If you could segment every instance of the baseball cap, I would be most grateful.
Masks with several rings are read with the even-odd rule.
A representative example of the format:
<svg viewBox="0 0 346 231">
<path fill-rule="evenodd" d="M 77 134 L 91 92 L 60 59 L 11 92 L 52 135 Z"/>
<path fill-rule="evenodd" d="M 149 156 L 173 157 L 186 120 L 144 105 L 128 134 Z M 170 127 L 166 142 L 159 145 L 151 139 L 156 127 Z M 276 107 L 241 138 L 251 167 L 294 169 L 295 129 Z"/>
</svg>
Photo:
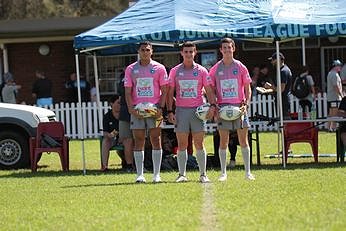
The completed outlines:
<svg viewBox="0 0 346 231">
<path fill-rule="evenodd" d="M 338 66 L 343 66 L 342 62 L 341 61 L 337 59 L 338 60 L 334 60 L 332 63 L 332 65 L 333 67 Z"/>
<path fill-rule="evenodd" d="M 4 74 L 4 78 L 5 82 L 13 80 L 11 81 L 15 80 L 13 79 L 13 75 L 9 72 L 8 72 Z"/>
<path fill-rule="evenodd" d="M 273 53 L 271 57 L 268 58 L 268 60 L 276 60 L 276 54 L 278 53 L 274 52 L 276 53 Z M 280 51 L 279 54 L 280 59 L 284 60 L 286 58 L 284 56 Z"/>
</svg>

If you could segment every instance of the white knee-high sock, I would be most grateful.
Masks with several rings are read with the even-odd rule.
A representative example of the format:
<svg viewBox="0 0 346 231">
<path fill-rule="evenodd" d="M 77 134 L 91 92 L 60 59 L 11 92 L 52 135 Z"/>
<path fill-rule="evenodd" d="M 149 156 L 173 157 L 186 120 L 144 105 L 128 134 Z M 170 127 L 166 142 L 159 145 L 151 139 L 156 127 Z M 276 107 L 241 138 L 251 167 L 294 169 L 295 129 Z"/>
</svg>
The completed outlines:
<svg viewBox="0 0 346 231">
<path fill-rule="evenodd" d="M 162 160 L 162 149 L 158 150 L 152 150 L 152 154 L 153 168 L 153 172 L 154 176 L 159 175 L 160 173 L 161 164 Z"/>
<path fill-rule="evenodd" d="M 204 149 L 200 150 L 197 150 L 196 153 L 196 158 L 198 163 L 200 174 L 201 175 L 206 175 L 206 160 L 207 158 L 206 153 Z"/>
<path fill-rule="evenodd" d="M 251 173 L 250 170 L 250 147 L 248 146 L 246 147 L 241 147 L 242 154 L 244 163 L 245 172 L 247 175 Z"/>
<path fill-rule="evenodd" d="M 144 151 L 134 151 L 134 157 L 136 166 L 137 176 L 143 175 L 143 169 L 144 155 Z"/>
<path fill-rule="evenodd" d="M 182 151 L 178 151 L 177 156 L 178 167 L 179 171 L 179 175 L 187 176 L 186 175 L 186 171 L 187 157 L 188 153 L 187 155 L 187 151 L 186 149 Z"/>
<path fill-rule="evenodd" d="M 226 158 L 227 150 L 225 149 L 219 149 L 219 157 L 220 161 L 221 171 L 222 174 L 226 174 Z"/>
</svg>

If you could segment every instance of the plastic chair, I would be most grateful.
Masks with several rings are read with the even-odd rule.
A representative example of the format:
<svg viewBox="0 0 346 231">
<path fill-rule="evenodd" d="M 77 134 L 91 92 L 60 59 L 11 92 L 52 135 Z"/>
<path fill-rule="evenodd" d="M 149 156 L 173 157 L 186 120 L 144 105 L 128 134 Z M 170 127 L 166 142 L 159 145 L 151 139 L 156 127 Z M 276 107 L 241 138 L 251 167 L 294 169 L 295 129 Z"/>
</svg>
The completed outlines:
<svg viewBox="0 0 346 231">
<path fill-rule="evenodd" d="M 314 123 L 310 122 L 306 122 L 300 123 L 296 122 L 298 123 L 288 123 L 284 124 L 284 133 L 285 155 L 285 159 L 287 163 L 288 151 L 289 148 L 292 143 L 303 142 L 307 142 L 311 145 L 314 157 L 314 161 L 318 163 L 318 130 L 314 125 Z"/>
<path fill-rule="evenodd" d="M 36 137 L 30 137 L 30 150 L 31 168 L 32 172 L 37 172 L 37 163 L 39 160 L 42 153 L 47 152 L 57 152 L 59 155 L 63 171 L 69 171 L 69 140 L 67 136 L 65 136 L 64 126 L 62 122 L 55 121 L 53 122 L 42 122 L 38 124 L 37 130 Z M 47 142 L 47 137 L 53 138 L 52 142 Z"/>
</svg>

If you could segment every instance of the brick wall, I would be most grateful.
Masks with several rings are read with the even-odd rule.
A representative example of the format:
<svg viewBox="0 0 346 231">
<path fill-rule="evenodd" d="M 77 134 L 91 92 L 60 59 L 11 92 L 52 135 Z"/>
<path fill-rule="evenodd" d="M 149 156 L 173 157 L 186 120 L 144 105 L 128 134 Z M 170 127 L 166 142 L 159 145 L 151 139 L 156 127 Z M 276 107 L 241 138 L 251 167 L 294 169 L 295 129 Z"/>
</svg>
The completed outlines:
<svg viewBox="0 0 346 231">
<path fill-rule="evenodd" d="M 36 79 L 35 74 L 35 70 L 41 70 L 45 72 L 46 77 L 52 80 L 53 84 L 53 96 L 54 102 L 67 101 L 67 94 L 64 85 L 65 81 L 68 80 L 70 72 L 75 72 L 75 59 L 72 41 L 68 41 L 64 42 L 29 43 L 13 44 L 7 44 L 8 51 L 9 67 L 10 72 L 12 72 L 15 78 L 17 84 L 22 85 L 22 89 L 19 91 L 18 98 L 18 102 L 24 101 L 28 104 L 33 104 L 34 100 L 31 96 L 32 85 Z M 50 48 L 50 53 L 45 56 L 41 55 L 38 51 L 40 45 L 47 44 Z M 84 61 L 80 58 L 80 67 L 84 70 Z"/>
</svg>

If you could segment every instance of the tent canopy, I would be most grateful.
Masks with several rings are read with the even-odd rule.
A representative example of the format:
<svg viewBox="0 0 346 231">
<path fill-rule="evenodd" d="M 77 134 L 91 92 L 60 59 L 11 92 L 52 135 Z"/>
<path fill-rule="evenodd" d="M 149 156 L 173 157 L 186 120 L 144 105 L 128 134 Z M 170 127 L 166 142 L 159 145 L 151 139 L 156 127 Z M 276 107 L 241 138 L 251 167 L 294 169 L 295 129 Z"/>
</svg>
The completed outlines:
<svg viewBox="0 0 346 231">
<path fill-rule="evenodd" d="M 122 45 L 137 43 L 144 40 L 150 40 L 155 44 L 171 46 L 182 41 L 200 40 L 204 41 L 217 40 L 224 37 L 231 37 L 235 39 L 242 39 L 269 42 L 276 40 L 284 41 L 294 38 L 335 36 L 346 35 L 346 9 L 344 5 L 344 0 L 304 0 L 188 0 L 141 0 L 119 15 L 100 26 L 75 36 L 74 45 L 75 49 L 81 51 L 89 49 L 96 50 Z"/>
</svg>

